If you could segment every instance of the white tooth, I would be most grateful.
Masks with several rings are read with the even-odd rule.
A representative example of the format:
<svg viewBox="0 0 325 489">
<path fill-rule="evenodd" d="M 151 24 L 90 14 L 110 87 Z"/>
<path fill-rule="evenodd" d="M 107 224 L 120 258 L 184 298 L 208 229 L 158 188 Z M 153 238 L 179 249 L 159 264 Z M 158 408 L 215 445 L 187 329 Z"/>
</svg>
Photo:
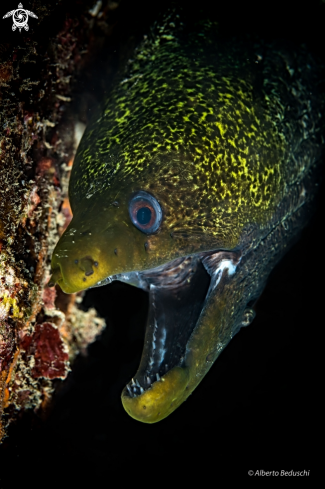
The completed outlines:
<svg viewBox="0 0 325 489">
<path fill-rule="evenodd" d="M 160 379 L 160 377 L 158 373 L 157 372 L 156 377 L 157 381 L 161 380 Z"/>
<path fill-rule="evenodd" d="M 147 383 L 150 384 L 150 379 L 148 375 L 147 378 Z"/>
<path fill-rule="evenodd" d="M 140 386 L 140 385 L 137 379 L 136 380 L 136 384 L 139 388 Z"/>
<path fill-rule="evenodd" d="M 127 384 L 127 389 L 130 395 L 132 395 L 132 393 L 130 388 Z"/>
<path fill-rule="evenodd" d="M 144 390 L 140 385 L 140 389 L 141 395 L 144 391 Z"/>
<path fill-rule="evenodd" d="M 135 384 L 133 377 L 132 380 L 131 385 L 134 386 Z"/>
</svg>

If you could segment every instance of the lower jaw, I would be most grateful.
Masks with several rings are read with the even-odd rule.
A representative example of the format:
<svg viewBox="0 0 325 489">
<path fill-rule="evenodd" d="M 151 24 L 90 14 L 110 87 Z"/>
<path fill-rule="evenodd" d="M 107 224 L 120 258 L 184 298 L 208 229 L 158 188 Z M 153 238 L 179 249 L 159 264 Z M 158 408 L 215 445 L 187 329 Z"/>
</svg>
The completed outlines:
<svg viewBox="0 0 325 489">
<path fill-rule="evenodd" d="M 222 319 L 223 301 L 216 301 L 214 295 L 210 301 L 210 293 L 220 281 L 224 271 L 226 275 L 232 275 L 241 259 L 233 252 L 219 252 L 207 256 L 203 267 L 201 260 L 196 264 L 194 275 L 189 282 L 187 295 L 177 297 L 176 305 L 181 305 L 180 298 L 192 304 L 191 314 L 192 322 L 186 322 L 187 326 L 191 326 L 187 331 L 189 336 L 184 344 L 185 348 L 176 365 L 162 375 L 158 375 L 156 381 L 142 393 L 135 389 L 138 395 L 130 395 L 130 385 L 125 387 L 121 396 L 124 409 L 132 418 L 145 423 L 155 423 L 167 417 L 187 399 L 210 368 L 226 344 L 218 344 L 219 330 L 223 323 Z M 139 388 L 141 384 L 145 386 L 142 377 L 148 363 L 145 348 L 139 369 L 135 377 Z M 176 317 L 169 317 L 171 323 L 177 324 Z M 210 283 L 210 276 L 214 276 L 213 283 Z M 193 314 L 197 305 L 200 305 L 197 311 Z M 164 306 L 170 305 L 167 300 Z M 145 344 L 150 344 L 150 341 L 145 341 Z M 159 298 L 164 300 L 164 295 Z M 152 322 L 156 319 L 152 318 Z"/>
<path fill-rule="evenodd" d="M 187 346 L 202 311 L 210 285 L 210 277 L 198 257 L 188 257 L 167 264 L 164 270 L 144 272 L 143 277 L 150 283 L 149 290 L 149 312 L 142 356 L 138 370 L 134 378 L 124 389 L 122 393 L 122 403 L 127 413 L 133 418 L 146 423 L 154 423 L 163 419 L 173 412 L 189 395 L 190 369 L 185 361 Z"/>
<path fill-rule="evenodd" d="M 141 395 L 131 398 L 128 393 L 125 387 L 121 397 L 123 406 L 126 411 L 132 418 L 145 423 L 155 423 L 163 419 L 173 412 L 190 394 L 189 385 L 188 386 L 190 375 L 189 368 L 176 366 L 157 381 L 153 383 L 151 387 Z"/>
</svg>

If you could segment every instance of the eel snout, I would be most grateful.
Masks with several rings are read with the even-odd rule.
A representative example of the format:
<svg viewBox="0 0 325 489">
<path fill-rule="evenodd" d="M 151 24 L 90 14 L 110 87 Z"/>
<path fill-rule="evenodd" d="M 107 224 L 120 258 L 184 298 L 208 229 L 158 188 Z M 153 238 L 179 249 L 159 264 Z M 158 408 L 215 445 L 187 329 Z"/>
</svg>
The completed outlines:
<svg viewBox="0 0 325 489">
<path fill-rule="evenodd" d="M 99 285 L 108 278 L 131 270 L 135 267 L 135 263 L 144 265 L 148 254 L 143 244 L 145 240 L 139 231 L 123 220 L 116 222 L 109 215 L 105 226 L 85 219 L 81 222 L 74 218 L 56 246 L 52 258 L 52 276 L 48 285 L 59 284 L 65 293 L 72 293 Z"/>
</svg>

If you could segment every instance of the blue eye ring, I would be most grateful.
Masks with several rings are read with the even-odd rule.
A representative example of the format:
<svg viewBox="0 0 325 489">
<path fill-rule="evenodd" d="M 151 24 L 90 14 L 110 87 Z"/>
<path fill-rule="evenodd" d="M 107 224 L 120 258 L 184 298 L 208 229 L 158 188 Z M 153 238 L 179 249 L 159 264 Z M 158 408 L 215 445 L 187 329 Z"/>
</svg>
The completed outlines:
<svg viewBox="0 0 325 489">
<path fill-rule="evenodd" d="M 139 191 L 134 194 L 130 200 L 129 205 L 129 213 L 131 221 L 135 227 L 141 231 L 146 234 L 151 234 L 157 232 L 161 224 L 162 220 L 162 210 L 156 198 L 147 192 L 143 191 Z"/>
</svg>

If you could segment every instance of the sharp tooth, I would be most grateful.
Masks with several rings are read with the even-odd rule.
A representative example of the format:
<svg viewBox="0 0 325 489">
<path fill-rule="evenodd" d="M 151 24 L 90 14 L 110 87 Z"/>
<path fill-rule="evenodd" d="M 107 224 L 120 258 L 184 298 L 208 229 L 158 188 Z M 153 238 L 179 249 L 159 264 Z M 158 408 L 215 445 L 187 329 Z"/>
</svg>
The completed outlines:
<svg viewBox="0 0 325 489">
<path fill-rule="evenodd" d="M 135 380 L 137 386 L 140 387 L 140 385 L 137 379 L 136 378 L 136 382 Z"/>
<path fill-rule="evenodd" d="M 132 392 L 129 386 L 130 385 L 127 385 L 127 389 L 131 397 L 132 397 Z"/>
<path fill-rule="evenodd" d="M 140 389 L 141 395 L 144 391 L 144 390 L 140 385 Z"/>
<path fill-rule="evenodd" d="M 150 379 L 148 375 L 147 377 L 146 380 L 147 378 L 147 383 L 150 384 L 150 382 L 151 384 Z"/>
<path fill-rule="evenodd" d="M 157 381 L 161 380 L 160 379 L 160 377 L 158 373 L 157 372 L 156 377 Z"/>
<path fill-rule="evenodd" d="M 132 380 L 131 385 L 134 386 L 135 384 L 133 377 Z"/>
</svg>

